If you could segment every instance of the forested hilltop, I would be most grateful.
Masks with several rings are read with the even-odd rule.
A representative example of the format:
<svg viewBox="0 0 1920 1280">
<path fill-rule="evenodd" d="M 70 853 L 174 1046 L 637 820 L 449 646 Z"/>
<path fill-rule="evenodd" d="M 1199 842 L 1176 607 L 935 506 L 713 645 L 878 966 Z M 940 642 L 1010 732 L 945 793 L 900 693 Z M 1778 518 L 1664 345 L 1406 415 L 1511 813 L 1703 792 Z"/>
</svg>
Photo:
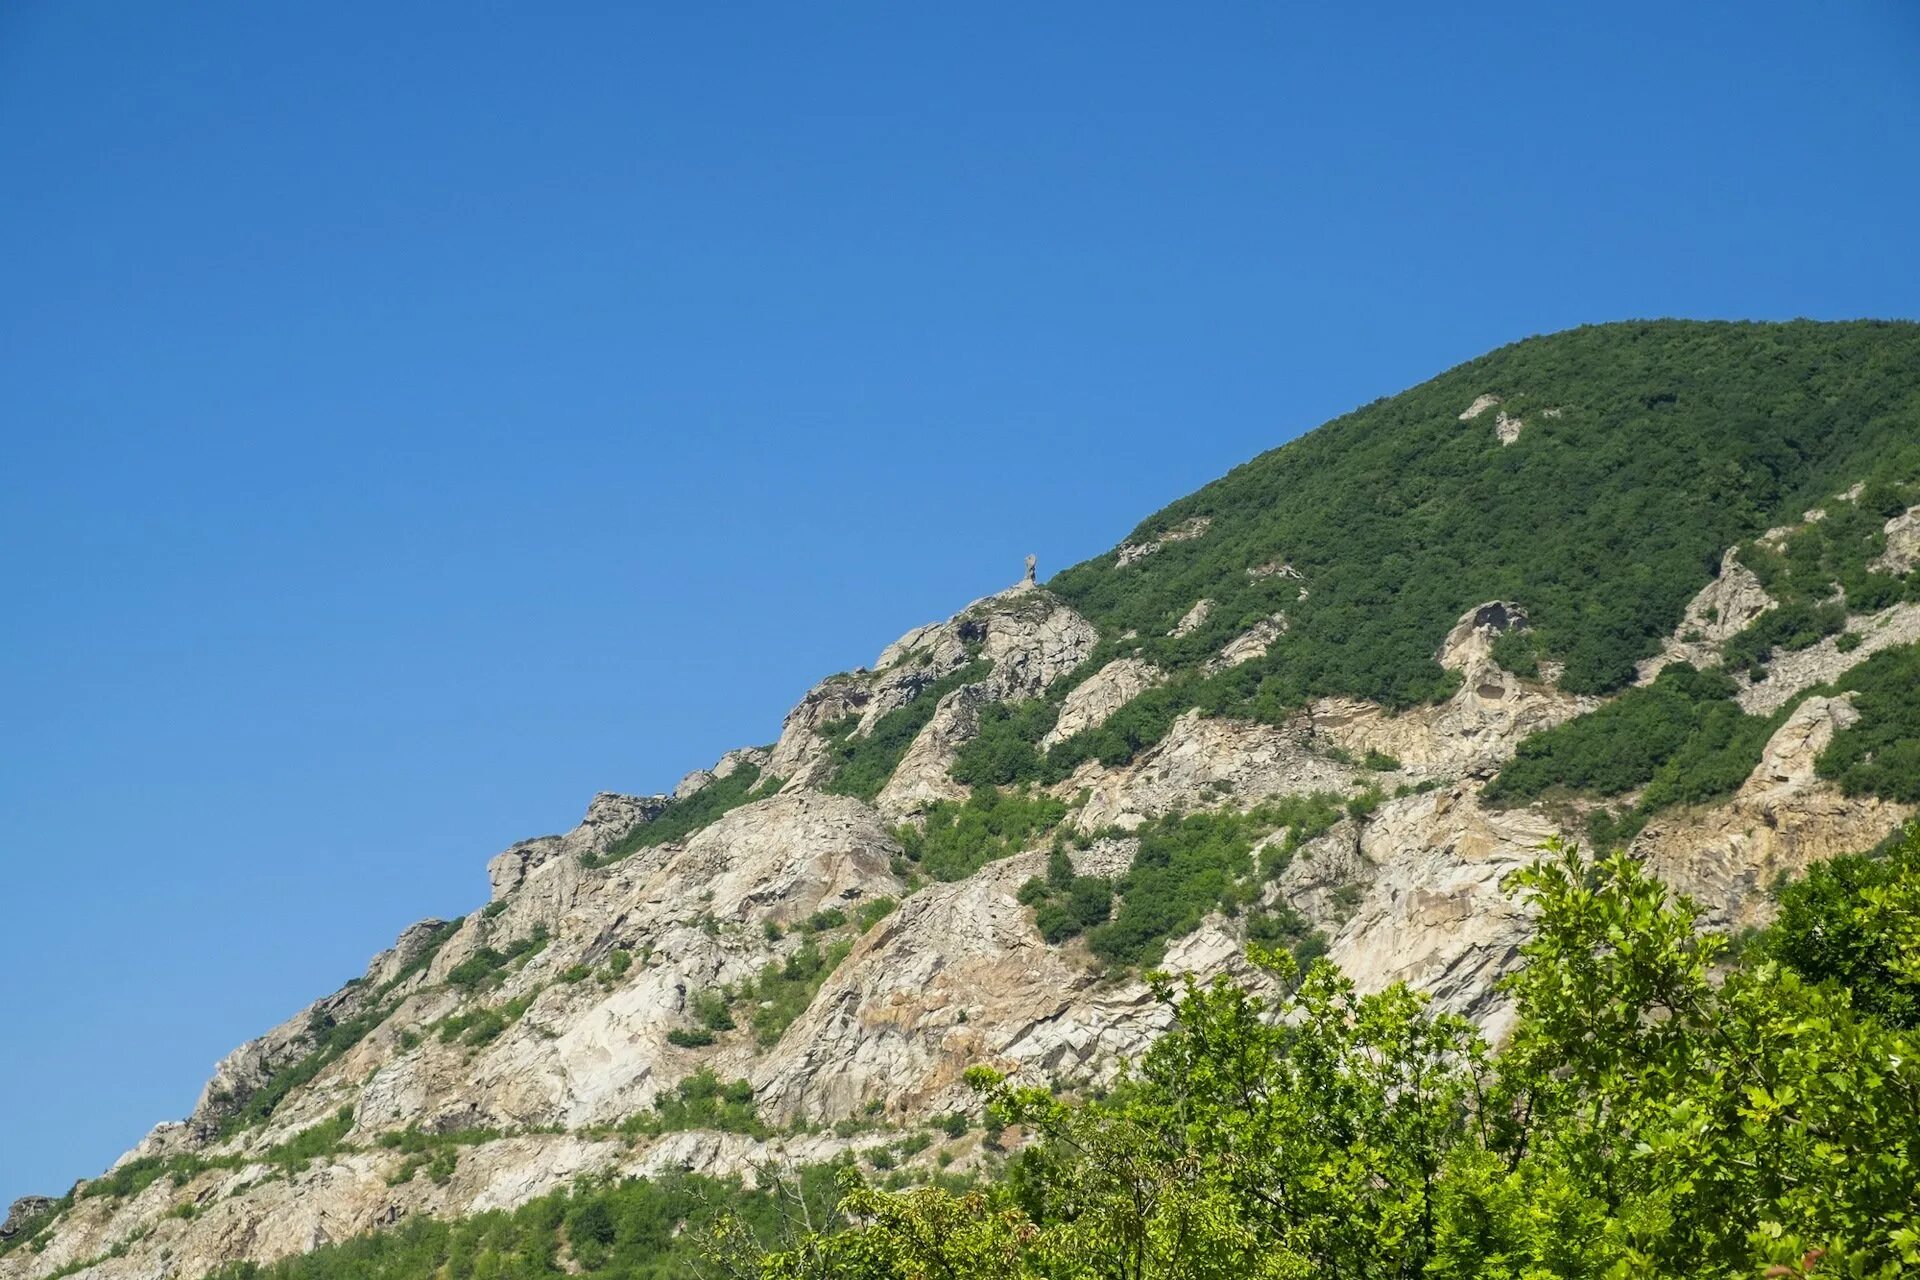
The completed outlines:
<svg viewBox="0 0 1920 1280">
<path fill-rule="evenodd" d="M 599 793 L 573 830 L 514 843 L 487 863 L 488 901 L 463 919 L 419 921 L 356 977 L 222 1060 L 188 1118 L 162 1124 L 103 1176 L 16 1202 L 0 1227 L 0 1280 L 537 1276 L 990 1277 L 1681 1277 L 1917 1274 L 1920 810 L 1920 325 L 1653 322 L 1598 326 L 1516 343 L 1311 431 L 1152 516 L 1109 554 L 975 601 L 805 691 L 770 744 L 736 748 L 659 795 Z"/>
<path fill-rule="evenodd" d="M 1063 571 L 1048 586 L 1098 625 L 1114 652 L 1133 652 L 1174 676 L 1083 748 L 1110 756 L 1153 742 L 1182 708 L 1277 719 L 1316 695 L 1347 695 L 1398 708 L 1447 696 L 1458 680 L 1434 660 L 1442 638 L 1464 611 L 1485 600 L 1521 601 L 1533 630 L 1515 666 L 1547 656 L 1564 691 L 1600 695 L 1622 688 L 1679 622 L 1685 604 L 1715 572 L 1724 551 L 1863 481 L 1881 492 L 1920 479 L 1920 324 L 1879 322 L 1761 324 L 1668 321 L 1593 326 L 1513 344 L 1331 422 L 1240 467 L 1140 523 L 1120 550 Z M 1223 672 L 1208 665 L 1233 638 L 1278 618 L 1287 641 Z M 1210 605 L 1193 626 L 1180 625 L 1199 600 Z"/>
<path fill-rule="evenodd" d="M 1278 610 L 1288 617 L 1288 646 L 1242 669 L 1233 691 L 1262 706 L 1339 693 L 1399 706 L 1442 695 L 1447 679 L 1433 659 L 1441 638 L 1466 608 L 1492 598 L 1525 602 L 1540 650 L 1566 664 L 1558 684 L 1572 693 L 1605 693 L 1628 683 L 1729 548 L 1860 482 L 1905 484 L 1920 475 L 1920 324 L 1667 323 L 1594 326 L 1514 344 L 1340 418 L 1246 464 L 1142 522 L 1125 544 L 1159 549 L 1130 563 L 1109 554 L 1062 572 L 1049 586 L 1110 635 L 1138 631 L 1147 654 L 1172 670 L 1197 665 L 1230 638 Z M 1213 601 L 1204 623 L 1177 639 L 1166 636 L 1198 598 Z M 1203 521 L 1205 537 L 1167 537 Z"/>
</svg>

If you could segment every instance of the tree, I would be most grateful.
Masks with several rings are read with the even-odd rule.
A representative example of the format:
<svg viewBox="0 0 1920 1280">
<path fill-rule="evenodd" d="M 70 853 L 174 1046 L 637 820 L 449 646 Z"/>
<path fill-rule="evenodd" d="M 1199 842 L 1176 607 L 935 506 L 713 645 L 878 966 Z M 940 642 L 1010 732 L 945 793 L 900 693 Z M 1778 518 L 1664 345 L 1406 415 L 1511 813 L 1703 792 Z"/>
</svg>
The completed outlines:
<svg viewBox="0 0 1920 1280">
<path fill-rule="evenodd" d="M 977 1067 L 970 1077 L 998 1116 L 1033 1135 L 1003 1179 L 963 1193 L 929 1188 L 890 1196 L 852 1179 L 842 1206 L 851 1224 L 766 1259 L 767 1278 L 1111 1277 L 1115 1280 L 1384 1276 L 1437 1278 L 1903 1276 L 1920 1264 L 1920 1050 L 1911 1031 L 1856 1003 L 1848 980 L 1920 981 L 1920 826 L 1873 880 L 1837 879 L 1822 894 L 1823 911 L 1874 912 L 1879 928 L 1855 920 L 1849 965 L 1812 975 L 1783 962 L 1764 944 L 1729 970 L 1727 939 L 1701 928 L 1700 912 L 1622 854 L 1593 863 L 1559 840 L 1509 884 L 1534 910 L 1537 926 L 1508 989 L 1518 1021 L 1497 1058 L 1469 1024 L 1400 985 L 1365 995 L 1323 959 L 1298 979 L 1289 956 L 1255 948 L 1250 979 L 1154 984 L 1175 1015 L 1172 1028 L 1106 1098 L 1076 1103 Z"/>
</svg>

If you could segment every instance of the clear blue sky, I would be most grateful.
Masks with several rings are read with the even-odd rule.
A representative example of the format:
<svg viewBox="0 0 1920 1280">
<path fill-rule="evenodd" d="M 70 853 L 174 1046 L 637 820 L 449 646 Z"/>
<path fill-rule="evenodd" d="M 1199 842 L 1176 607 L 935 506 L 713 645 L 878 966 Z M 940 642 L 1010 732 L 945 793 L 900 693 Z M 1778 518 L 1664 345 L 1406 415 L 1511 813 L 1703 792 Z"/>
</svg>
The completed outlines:
<svg viewBox="0 0 1920 1280">
<path fill-rule="evenodd" d="M 1920 20 L 1907 3 L 815 5 L 121 4 L 17 0 L 0 8 L 0 669 L 5 745 L 0 798 L 0 1201 L 94 1173 L 156 1121 L 184 1115 L 216 1058 L 356 972 L 409 921 L 479 905 L 486 857 L 517 838 L 569 827 L 596 789 L 657 790 L 731 745 L 765 742 L 813 678 L 869 660 L 889 638 L 1014 579 L 1028 550 L 1050 571 L 1110 546 L 1142 516 L 1267 446 L 1505 341 L 1586 321 L 1656 315 L 1780 318 L 1920 315 Z"/>
</svg>

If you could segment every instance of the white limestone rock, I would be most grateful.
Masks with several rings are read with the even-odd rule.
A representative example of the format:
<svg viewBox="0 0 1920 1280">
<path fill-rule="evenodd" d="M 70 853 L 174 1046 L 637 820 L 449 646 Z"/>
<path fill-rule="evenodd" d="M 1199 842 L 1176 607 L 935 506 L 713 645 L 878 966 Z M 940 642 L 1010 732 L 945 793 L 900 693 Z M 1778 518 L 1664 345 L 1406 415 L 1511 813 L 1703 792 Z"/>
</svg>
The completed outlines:
<svg viewBox="0 0 1920 1280">
<path fill-rule="evenodd" d="M 1206 666 L 1207 671 L 1217 671 L 1237 666 L 1264 656 L 1279 637 L 1285 634 L 1288 628 L 1288 621 L 1285 613 L 1277 613 L 1259 621 L 1246 631 L 1228 642 Z"/>
<path fill-rule="evenodd" d="M 1736 696 L 1742 708 L 1752 714 L 1770 714 L 1805 689 L 1832 681 L 1884 649 L 1920 641 L 1920 604 L 1901 603 L 1868 617 L 1850 618 L 1847 630 L 1860 637 L 1858 645 L 1846 651 L 1841 648 L 1839 635 L 1829 636 L 1809 648 L 1788 652 L 1774 651 L 1762 681 L 1745 683 Z"/>
<path fill-rule="evenodd" d="M 1123 657 L 1111 661 L 1066 694 L 1054 727 L 1041 739 L 1040 748 L 1045 750 L 1078 733 L 1098 726 L 1140 693 L 1162 682 L 1165 675 L 1151 664 L 1136 657 Z"/>
<path fill-rule="evenodd" d="M 1502 403 L 1499 396 L 1488 393 L 1477 396 L 1471 404 L 1458 415 L 1458 421 L 1465 422 L 1471 422 L 1487 411 Z"/>
<path fill-rule="evenodd" d="M 1311 725 L 1304 716 L 1282 727 L 1205 716 L 1195 709 L 1178 717 L 1163 740 L 1129 764 L 1112 769 L 1090 761 L 1054 790 L 1065 798 L 1085 792 L 1085 802 L 1072 819 L 1081 830 L 1094 831 L 1110 826 L 1131 828 L 1148 819 L 1188 808 L 1231 804 L 1250 805 L 1266 797 L 1327 790 L 1347 793 L 1357 782 L 1357 770 L 1314 750 Z"/>
<path fill-rule="evenodd" d="M 1869 567 L 1876 571 L 1902 577 L 1920 567 L 1920 506 L 1915 506 L 1889 519 L 1883 527 L 1886 544 L 1884 551 L 1871 562 Z"/>
<path fill-rule="evenodd" d="M 1724 554 L 1717 576 L 1694 596 L 1660 654 L 1639 664 L 1635 682 L 1649 684 L 1665 666 L 1682 661 L 1699 668 L 1720 664 L 1720 646 L 1776 605 L 1756 576 L 1738 561 L 1735 548 Z"/>
<path fill-rule="evenodd" d="M 1493 641 L 1506 631 L 1526 625 L 1524 612 L 1512 602 L 1490 602 L 1466 613 L 1445 639 L 1436 660 L 1445 668 L 1461 673 L 1461 687 L 1445 702 L 1395 713 L 1370 702 L 1347 698 L 1320 698 L 1308 707 L 1313 732 L 1357 757 L 1373 751 L 1394 759 L 1415 775 L 1433 778 L 1490 777 L 1526 737 L 1597 706 L 1598 699 L 1562 694 L 1543 681 L 1522 679 L 1500 668 L 1492 657 Z"/>
<path fill-rule="evenodd" d="M 1702 809 L 1666 811 L 1656 816 L 1635 839 L 1632 851 L 1673 887 L 1703 903 L 1713 924 L 1733 928 L 1766 923 L 1774 910 L 1770 888 L 1781 875 L 1798 876 L 1814 861 L 1870 847 L 1914 814 L 1914 807 L 1867 797 L 1848 797 L 1816 776 L 1815 763 L 1836 732 L 1858 721 L 1849 695 L 1808 697 L 1769 739 L 1758 767 L 1731 799 Z"/>
<path fill-rule="evenodd" d="M 1167 634 L 1175 638 L 1183 637 L 1197 630 L 1205 621 L 1211 612 L 1212 600 L 1203 598 L 1197 601 Z"/>
<path fill-rule="evenodd" d="M 1212 518 L 1207 516 L 1196 516 L 1188 519 L 1149 539 L 1140 542 L 1123 544 L 1116 552 L 1116 567 L 1127 567 L 1155 554 L 1169 544 L 1196 539 L 1204 535 L 1211 526 Z"/>
</svg>

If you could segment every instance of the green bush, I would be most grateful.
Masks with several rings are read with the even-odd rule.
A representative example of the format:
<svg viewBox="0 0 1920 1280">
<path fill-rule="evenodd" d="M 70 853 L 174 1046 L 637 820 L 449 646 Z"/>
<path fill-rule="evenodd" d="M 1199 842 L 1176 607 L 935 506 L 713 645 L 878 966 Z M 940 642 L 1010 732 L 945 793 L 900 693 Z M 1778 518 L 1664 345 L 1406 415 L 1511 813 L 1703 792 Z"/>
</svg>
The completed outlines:
<svg viewBox="0 0 1920 1280">
<path fill-rule="evenodd" d="M 1909 645 L 1880 651 L 1836 681 L 1837 690 L 1853 692 L 1853 705 L 1860 714 L 1859 722 L 1837 733 L 1815 763 L 1819 776 L 1835 780 L 1848 795 L 1869 794 L 1904 803 L 1920 803 L 1920 645 Z"/>
<path fill-rule="evenodd" d="M 1249 916 L 1247 923 L 1247 940 L 1272 948 L 1284 949 L 1291 953 L 1298 968 L 1302 973 L 1316 959 L 1326 952 L 1328 943 L 1324 933 L 1312 927 L 1309 921 L 1288 903 L 1279 902 L 1263 911 Z"/>
<path fill-rule="evenodd" d="M 751 1022 L 757 1038 L 764 1046 L 777 1042 L 785 1029 L 807 1009 L 822 984 L 852 949 L 852 940 L 843 938 L 832 942 L 824 950 L 812 937 L 783 960 L 768 962 L 746 995 L 754 1004 Z"/>
<path fill-rule="evenodd" d="M 496 1039 L 530 1007 L 537 993 L 529 993 L 501 1005 L 469 1009 L 442 1019 L 435 1026 L 443 1043 L 461 1042 L 470 1046 L 482 1046 Z"/>
<path fill-rule="evenodd" d="M 492 982 L 503 969 L 510 965 L 539 953 L 550 940 L 545 925 L 537 925 L 527 937 L 516 940 L 502 951 L 485 945 L 448 972 L 445 979 L 447 984 L 463 991 L 470 992 Z"/>
<path fill-rule="evenodd" d="M 1706 803 L 1735 792 L 1759 764 L 1766 743 L 1808 695 L 1852 691 L 1861 722 L 1839 732 L 1815 764 L 1820 775 L 1837 781 L 1849 795 L 1870 794 L 1910 803 L 1920 801 L 1920 646 L 1903 646 L 1879 652 L 1831 685 L 1803 691 L 1766 717 L 1744 714 L 1730 697 L 1735 685 L 1720 670 L 1696 671 L 1682 663 L 1666 668 L 1652 685 L 1632 690 L 1586 714 L 1526 739 L 1508 764 L 1483 793 L 1489 803 L 1524 803 L 1560 790 L 1604 797 L 1639 789 L 1638 801 L 1625 812 L 1596 811 L 1588 831 L 1597 847 L 1618 847 L 1631 839 L 1652 815 L 1671 805 Z"/>
<path fill-rule="evenodd" d="M 981 709 L 978 735 L 959 750 L 950 775 L 964 786 L 1000 786 L 1041 780 L 1044 772 L 1037 744 L 1056 724 L 1059 712 L 1059 701 L 1039 697 L 1014 704 L 990 703 Z"/>
<path fill-rule="evenodd" d="M 865 735 L 830 737 L 830 774 L 823 790 L 872 801 L 889 780 L 908 747 L 931 718 L 941 698 L 960 687 L 983 679 L 992 670 L 990 661 L 976 660 L 929 684 L 910 701 L 878 718 Z"/>
<path fill-rule="evenodd" d="M 1740 556 L 1774 598 L 1787 608 L 1822 603 L 1842 590 L 1853 612 L 1872 612 L 1899 599 L 1899 581 L 1874 572 L 1866 566 L 1885 549 L 1884 521 L 1891 514 L 1920 494 L 1911 483 L 1893 484 L 1882 478 L 1863 491 L 1858 502 L 1830 496 L 1817 503 L 1825 517 L 1795 529 L 1782 544 L 1771 541 L 1750 543 L 1740 549 Z"/>
<path fill-rule="evenodd" d="M 1111 967 L 1150 966 L 1161 960 L 1167 942 L 1192 932 L 1210 910 L 1235 911 L 1256 898 L 1262 876 L 1253 859 L 1254 844 L 1283 827 L 1289 829 L 1285 844 L 1293 846 L 1329 828 L 1341 813 L 1336 798 L 1319 794 L 1268 802 L 1247 813 L 1221 812 L 1162 816 L 1135 832 L 1140 844 L 1130 867 L 1115 885 L 1121 901 L 1111 920 L 1089 930 L 1086 940 L 1094 953 Z"/>
<path fill-rule="evenodd" d="M 940 801 L 929 808 L 920 827 L 905 824 L 894 832 L 909 859 L 934 879 L 946 881 L 961 880 L 989 862 L 1017 853 L 1038 837 L 1053 829 L 1067 814 L 1066 804 L 1023 786 L 1006 792 L 976 786 L 965 802 Z"/>
<path fill-rule="evenodd" d="M 1035 922 L 1044 939 L 1051 944 L 1061 943 L 1109 920 L 1112 911 L 1113 885 L 1109 879 L 1076 874 L 1071 857 L 1063 846 L 1056 845 L 1049 855 L 1046 878 L 1034 877 L 1025 882 L 1016 895 L 1021 904 L 1035 907 Z"/>
<path fill-rule="evenodd" d="M 1508 672 L 1523 678 L 1537 678 L 1540 673 L 1540 655 L 1536 637 L 1530 629 L 1513 629 L 1502 633 L 1493 640 L 1491 655 L 1496 664 Z"/>
<path fill-rule="evenodd" d="M 1920 883 L 1920 826 L 1909 827 L 1906 837 L 1883 856 L 1851 855 L 1812 865 L 1805 876 L 1782 890 L 1778 917 L 1759 942 L 1757 951 L 1787 964 L 1813 982 L 1830 982 L 1849 991 L 1852 1006 L 1904 1029 L 1920 1029 L 1920 968 L 1901 969 L 1896 962 L 1901 913 L 1888 910 L 1889 896 L 1902 886 Z"/>
<path fill-rule="evenodd" d="M 1051 784 L 1067 779 L 1080 764 L 1093 759 L 1113 767 L 1128 762 L 1145 749 L 1160 741 L 1181 713 L 1204 700 L 1199 680 L 1184 676 L 1172 682 L 1145 690 L 1125 703 L 1104 721 L 1056 743 L 1047 753 L 1040 771 L 1041 781 Z"/>
<path fill-rule="evenodd" d="M 1846 626 L 1846 609 L 1838 603 L 1816 603 L 1795 602 L 1765 612 L 1722 646 L 1723 663 L 1729 671 L 1761 671 L 1774 650 L 1791 651 L 1807 648 L 1828 636 L 1840 633 Z"/>
<path fill-rule="evenodd" d="M 637 851 L 686 838 L 741 805 L 776 794 L 784 780 L 770 776 L 763 779 L 759 767 L 749 763 L 739 765 L 724 778 L 718 778 L 684 799 L 670 799 L 660 813 L 618 839 L 598 856 L 583 855 L 580 862 L 588 868 L 601 867 L 626 858 Z"/>
<path fill-rule="evenodd" d="M 843 909 L 831 906 L 817 910 L 795 926 L 798 931 L 810 933 L 821 933 L 845 926 L 848 922 L 848 917 Z"/>
<path fill-rule="evenodd" d="M 792 1243 L 794 1218 L 821 1225 L 835 1222 L 845 1164 L 808 1166 L 776 1180 L 770 1176 L 750 1190 L 740 1180 L 673 1174 L 653 1179 L 591 1180 L 549 1194 L 511 1211 L 489 1211 L 452 1221 L 417 1214 L 388 1229 L 347 1239 L 273 1264 L 234 1263 L 208 1280 L 522 1280 L 571 1272 L 596 1280 L 675 1280 L 707 1273 L 716 1240 L 737 1239 L 745 1248 L 777 1248 Z"/>
<path fill-rule="evenodd" d="M 1726 721 L 1741 714 L 1731 698 L 1736 686 L 1725 674 L 1678 663 L 1666 667 L 1651 685 L 1632 689 L 1582 716 L 1524 739 L 1511 760 L 1485 789 L 1484 797 L 1492 803 L 1518 803 L 1536 799 L 1556 789 L 1610 797 L 1645 785 L 1713 721 L 1712 737 L 1729 740 L 1734 736 Z"/>
<path fill-rule="evenodd" d="M 770 1132 L 754 1110 L 752 1086 L 745 1080 L 722 1081 L 710 1068 L 703 1068 L 679 1082 L 671 1093 L 664 1093 L 656 1100 L 653 1112 L 630 1117 L 619 1126 L 623 1133 L 647 1134 L 694 1129 L 710 1129 L 767 1137 Z"/>
<path fill-rule="evenodd" d="M 477 1128 L 428 1133 L 413 1126 L 407 1129 L 382 1133 L 377 1140 L 377 1145 L 382 1149 L 398 1151 L 409 1154 L 425 1154 L 434 1152 L 448 1145 L 480 1145 L 497 1140 L 504 1136 L 500 1130 L 488 1128 Z"/>
<path fill-rule="evenodd" d="M 889 896 L 863 902 L 856 910 L 855 919 L 857 926 L 861 932 L 865 932 L 892 913 L 898 906 L 897 901 Z"/>
<path fill-rule="evenodd" d="M 707 989 L 696 993 L 692 1003 L 692 1012 L 699 1025 L 709 1031 L 717 1032 L 735 1029 L 735 1023 L 730 1010 L 730 993 L 720 989 Z"/>
<path fill-rule="evenodd" d="M 55 1203 L 55 1208 L 35 1221 L 27 1236 L 36 1235 L 77 1199 L 105 1198 L 119 1200 L 136 1195 L 164 1177 L 176 1187 L 182 1186 L 198 1174 L 213 1169 L 234 1170 L 258 1164 L 268 1165 L 281 1174 L 303 1169 L 313 1159 L 334 1155 L 343 1149 L 343 1140 L 354 1124 L 354 1109 L 349 1106 L 259 1154 L 237 1152 L 217 1155 L 188 1153 L 165 1157 L 149 1156 L 128 1161 Z"/>
</svg>

